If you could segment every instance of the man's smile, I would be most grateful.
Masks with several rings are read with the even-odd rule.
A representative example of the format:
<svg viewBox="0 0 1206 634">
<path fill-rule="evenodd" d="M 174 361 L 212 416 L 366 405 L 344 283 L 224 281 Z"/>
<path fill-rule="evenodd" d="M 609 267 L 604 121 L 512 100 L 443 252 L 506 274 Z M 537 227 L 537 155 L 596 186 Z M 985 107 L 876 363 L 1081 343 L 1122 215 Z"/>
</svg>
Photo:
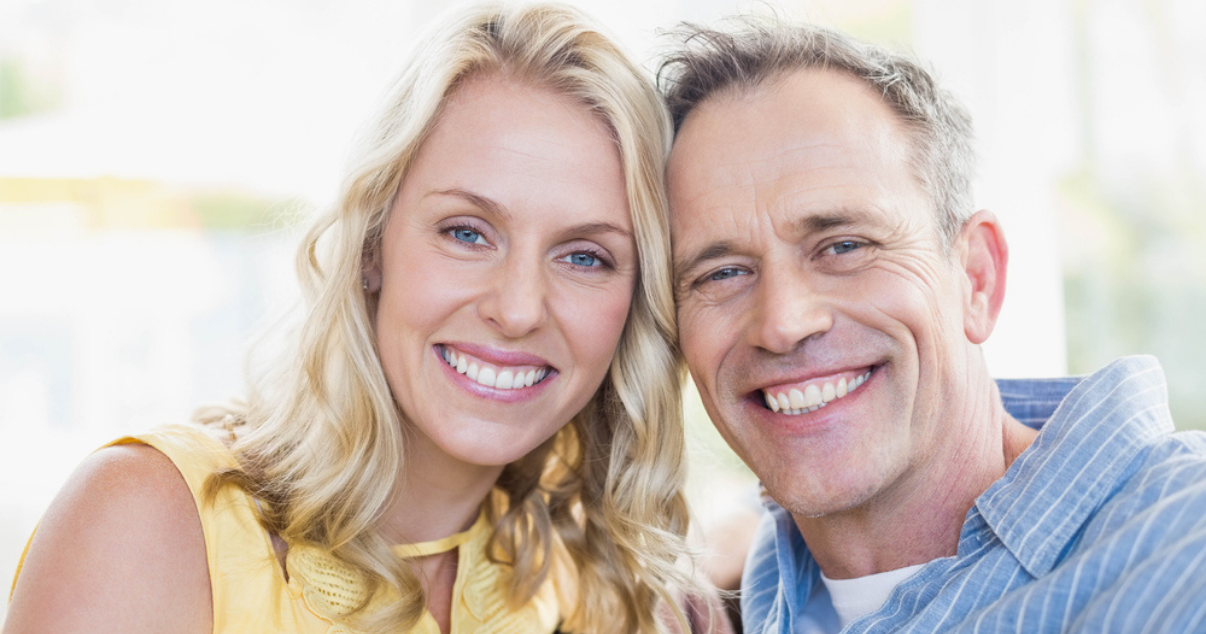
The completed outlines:
<svg viewBox="0 0 1206 634">
<path fill-rule="evenodd" d="M 863 368 L 790 384 L 783 384 L 762 389 L 761 392 L 767 407 L 774 412 L 790 415 L 797 415 L 818 410 L 834 400 L 842 398 L 853 392 L 871 376 L 874 368 Z"/>
</svg>

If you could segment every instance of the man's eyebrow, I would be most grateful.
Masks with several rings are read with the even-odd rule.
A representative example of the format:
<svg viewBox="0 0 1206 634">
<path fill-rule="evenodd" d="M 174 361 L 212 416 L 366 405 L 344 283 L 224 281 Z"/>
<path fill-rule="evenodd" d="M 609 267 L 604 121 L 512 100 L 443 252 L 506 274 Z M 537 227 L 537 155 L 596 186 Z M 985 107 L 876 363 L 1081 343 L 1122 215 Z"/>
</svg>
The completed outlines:
<svg viewBox="0 0 1206 634">
<path fill-rule="evenodd" d="M 736 252 L 735 244 L 726 240 L 720 240 L 709 244 L 694 254 L 673 262 L 676 281 L 682 276 L 694 270 L 709 261 L 726 257 Z"/>
<path fill-rule="evenodd" d="M 851 226 L 870 221 L 872 214 L 864 210 L 843 208 L 831 211 L 808 215 L 795 222 L 800 235 L 823 232 L 838 228 Z M 738 250 L 732 241 L 720 240 L 708 244 L 697 252 L 675 260 L 674 267 L 676 282 L 683 275 L 687 274 L 709 261 L 730 256 Z"/>
<path fill-rule="evenodd" d="M 854 209 L 843 208 L 828 212 L 812 214 L 800 219 L 796 224 L 801 235 L 823 232 L 838 228 L 850 226 L 868 221 L 870 216 L 866 211 Z"/>
</svg>

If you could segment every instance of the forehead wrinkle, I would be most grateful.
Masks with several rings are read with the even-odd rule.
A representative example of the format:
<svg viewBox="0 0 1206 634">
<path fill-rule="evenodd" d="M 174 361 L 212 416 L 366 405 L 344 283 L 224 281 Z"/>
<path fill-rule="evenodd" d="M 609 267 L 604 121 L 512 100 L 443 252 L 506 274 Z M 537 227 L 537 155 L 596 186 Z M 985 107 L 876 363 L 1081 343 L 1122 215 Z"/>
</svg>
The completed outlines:
<svg viewBox="0 0 1206 634">
<path fill-rule="evenodd" d="M 791 217 L 810 212 L 817 202 L 808 195 L 833 190 L 839 198 L 849 198 L 847 191 L 851 186 L 849 172 L 861 170 L 841 145 L 825 142 L 819 142 L 782 148 L 756 161 L 766 165 L 763 178 L 752 178 L 755 187 L 765 188 L 770 191 L 760 191 L 758 198 L 767 201 L 767 208 L 781 213 L 786 212 L 785 217 Z M 856 217 L 860 220 L 866 220 L 866 214 L 858 213 L 857 207 L 838 202 L 833 202 L 834 211 Z M 858 189 L 870 194 L 883 189 L 877 179 L 874 183 L 858 183 Z M 796 160 L 791 157 L 797 154 L 804 154 L 804 160 Z M 797 203 L 796 198 L 804 198 L 804 203 Z"/>
<path fill-rule="evenodd" d="M 836 142 L 825 139 L 811 139 L 807 142 L 800 140 L 783 147 L 778 147 L 756 162 L 771 162 L 790 165 L 795 164 L 791 161 L 783 161 L 784 158 L 790 158 L 793 154 L 805 153 L 807 157 L 805 163 L 809 165 L 808 169 L 820 169 L 845 166 L 851 160 L 846 156 L 847 146 L 844 142 Z M 828 163 L 835 164 L 815 165 L 810 165 L 816 163 L 818 158 L 823 158 Z"/>
</svg>

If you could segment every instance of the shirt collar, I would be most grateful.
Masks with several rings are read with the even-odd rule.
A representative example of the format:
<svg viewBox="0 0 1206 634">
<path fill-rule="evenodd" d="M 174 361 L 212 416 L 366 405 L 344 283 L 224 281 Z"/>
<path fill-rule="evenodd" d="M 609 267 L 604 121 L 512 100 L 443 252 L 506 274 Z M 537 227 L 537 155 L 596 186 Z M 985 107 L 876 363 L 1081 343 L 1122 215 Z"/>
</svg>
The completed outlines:
<svg viewBox="0 0 1206 634">
<path fill-rule="evenodd" d="M 800 614 L 813 589 L 820 580 L 820 569 L 811 555 L 796 524 L 792 515 L 768 496 L 764 496 L 763 501 L 774 522 L 775 551 L 780 589 L 779 598 L 789 598 L 780 608 L 785 609 L 790 616 L 789 622 Z"/>
<path fill-rule="evenodd" d="M 1033 444 L 1015 461 L 1006 474 L 979 497 L 975 506 L 990 528 L 1030 574 L 1037 577 L 1048 573 L 1083 524 L 1128 473 L 1136 467 L 1136 457 L 1158 437 L 1172 432 L 1174 428 L 1167 404 L 1167 390 L 1161 368 L 1153 357 L 1125 357 L 1076 383 L 1050 415 Z M 1050 382 L 1001 382 L 1002 397 L 1011 415 L 1032 426 L 1039 424 L 1044 407 L 1052 403 L 1059 390 L 1068 388 L 1067 378 Z"/>
</svg>

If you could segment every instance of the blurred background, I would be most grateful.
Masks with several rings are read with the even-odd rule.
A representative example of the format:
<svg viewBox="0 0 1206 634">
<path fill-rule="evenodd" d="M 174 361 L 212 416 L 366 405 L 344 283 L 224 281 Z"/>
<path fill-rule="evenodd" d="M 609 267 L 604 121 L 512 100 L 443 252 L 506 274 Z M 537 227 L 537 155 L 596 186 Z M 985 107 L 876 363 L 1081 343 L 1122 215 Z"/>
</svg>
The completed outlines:
<svg viewBox="0 0 1206 634">
<path fill-rule="evenodd" d="M 73 466 L 100 443 L 153 425 L 186 420 L 195 406 L 241 393 L 246 349 L 295 299 L 291 260 L 296 230 L 308 213 L 333 198 L 349 141 L 405 58 L 414 34 L 446 7 L 405 0 L 5 0 L 0 5 L 0 585 L 6 588 L 25 539 Z M 1206 337 L 1206 172 L 1206 3 L 1194 0 L 796 0 L 773 5 L 782 14 L 844 28 L 859 36 L 918 53 L 972 109 L 981 153 L 977 201 L 1002 217 L 1012 248 L 1008 301 L 986 355 L 997 376 L 1042 376 L 1090 372 L 1120 354 L 1158 354 L 1168 375 L 1174 417 L 1181 428 L 1206 428 Z M 665 43 L 657 32 L 684 20 L 708 23 L 736 11 L 768 11 L 771 5 L 714 0 L 579 0 L 574 2 L 605 24 L 652 70 Z M 715 434 L 696 400 L 688 399 L 694 504 L 705 525 L 753 503 L 752 479 Z"/>
</svg>

